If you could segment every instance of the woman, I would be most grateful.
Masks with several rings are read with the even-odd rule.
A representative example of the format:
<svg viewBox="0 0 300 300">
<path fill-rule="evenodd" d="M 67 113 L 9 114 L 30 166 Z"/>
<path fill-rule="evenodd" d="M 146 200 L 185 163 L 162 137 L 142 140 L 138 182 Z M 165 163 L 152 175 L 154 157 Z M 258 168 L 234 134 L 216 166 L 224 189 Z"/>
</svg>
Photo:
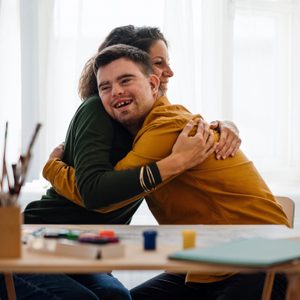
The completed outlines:
<svg viewBox="0 0 300 300">
<path fill-rule="evenodd" d="M 93 212 L 74 204 L 57 194 L 54 189 L 50 189 L 42 199 L 29 204 L 24 213 L 25 223 L 55 223 L 59 224 L 86 223 L 129 223 L 132 215 L 140 204 L 141 200 L 119 205 L 119 201 L 123 200 L 115 187 L 121 185 L 125 182 L 132 182 L 132 186 L 126 185 L 125 197 L 123 192 L 124 199 L 130 200 L 134 196 L 141 197 L 143 190 L 139 182 L 140 169 L 121 172 L 113 172 L 111 167 L 130 150 L 131 138 L 127 132 L 117 124 L 109 119 L 101 107 L 99 99 L 95 98 L 86 100 L 76 113 L 70 127 L 66 140 L 66 149 L 63 160 L 72 165 L 77 166 L 83 177 L 83 183 L 88 177 L 88 182 L 92 184 L 100 178 L 99 184 L 95 190 L 95 194 L 99 194 L 105 198 L 105 191 L 108 196 L 104 201 L 103 207 L 110 206 L 108 212 Z M 56 297 L 63 299 L 131 299 L 128 291 L 110 274 L 80 275 L 66 275 L 62 274 L 52 275 L 42 275 L 16 274 L 15 283 L 18 299 L 52 299 Z M 185 134 L 178 139 L 175 151 L 167 158 L 149 166 L 154 174 L 157 184 L 166 179 L 177 174 L 186 169 L 192 167 L 207 157 L 214 149 L 211 139 L 207 141 L 205 147 L 201 148 L 201 143 L 194 138 L 190 138 Z M 107 152 L 106 144 L 109 139 L 114 147 L 108 153 L 110 159 L 103 163 L 103 152 Z M 74 144 L 78 145 L 80 141 L 83 150 L 74 155 Z M 203 126 L 203 135 L 206 142 L 209 136 L 207 127 Z M 88 191 L 87 198 L 93 198 L 89 184 L 84 184 Z M 96 173 L 98 177 L 93 182 L 89 176 Z M 78 128 L 78 119 L 83 122 Z M 184 148 L 189 144 L 189 149 Z M 70 146 L 72 151 L 67 151 Z M 92 132 L 92 137 L 88 136 Z M 4 299 L 6 295 L 1 295 Z"/>
</svg>

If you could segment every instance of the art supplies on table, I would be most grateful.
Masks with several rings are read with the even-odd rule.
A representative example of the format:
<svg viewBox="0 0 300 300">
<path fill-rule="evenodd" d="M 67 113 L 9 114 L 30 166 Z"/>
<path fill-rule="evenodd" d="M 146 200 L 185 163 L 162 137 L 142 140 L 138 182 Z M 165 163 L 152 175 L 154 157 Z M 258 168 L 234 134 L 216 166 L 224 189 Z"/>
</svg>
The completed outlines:
<svg viewBox="0 0 300 300">
<path fill-rule="evenodd" d="M 29 236 L 27 232 L 26 242 L 28 250 L 37 252 L 50 254 L 69 257 L 74 257 L 92 259 L 100 259 L 115 258 L 124 256 L 125 250 L 125 245 L 121 243 L 115 233 L 110 232 L 109 237 L 106 232 L 102 235 L 101 230 L 99 233 L 95 232 L 82 232 L 75 230 L 69 230 L 63 229 L 54 231 L 48 230 L 44 227 L 41 229 L 34 230 Z"/>
<path fill-rule="evenodd" d="M 144 242 L 144 250 L 156 250 L 156 243 L 157 231 L 153 230 L 148 230 L 143 232 Z"/>
<path fill-rule="evenodd" d="M 182 245 L 183 249 L 195 248 L 196 246 L 196 231 L 192 230 L 183 230 L 182 233 Z"/>
<path fill-rule="evenodd" d="M 277 239 L 255 238 L 250 239 L 240 239 L 206 248 L 198 248 L 176 252 L 169 255 L 170 259 L 184 260 L 216 264 L 231 265 L 252 267 L 264 267 L 288 262 L 300 258 L 300 240 Z"/>
</svg>

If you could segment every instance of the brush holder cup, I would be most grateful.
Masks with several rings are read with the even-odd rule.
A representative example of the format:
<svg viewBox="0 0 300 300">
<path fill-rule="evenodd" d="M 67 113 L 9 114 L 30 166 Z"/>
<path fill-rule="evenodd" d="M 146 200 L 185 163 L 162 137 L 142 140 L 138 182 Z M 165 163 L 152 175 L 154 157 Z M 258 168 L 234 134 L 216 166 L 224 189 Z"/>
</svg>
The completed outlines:
<svg viewBox="0 0 300 300">
<path fill-rule="evenodd" d="M 0 209 L 0 259 L 9 258 L 21 258 L 21 229 L 22 219 L 20 209 L 18 206 L 1 206 Z M 0 195 L 0 197 L 4 195 Z"/>
</svg>

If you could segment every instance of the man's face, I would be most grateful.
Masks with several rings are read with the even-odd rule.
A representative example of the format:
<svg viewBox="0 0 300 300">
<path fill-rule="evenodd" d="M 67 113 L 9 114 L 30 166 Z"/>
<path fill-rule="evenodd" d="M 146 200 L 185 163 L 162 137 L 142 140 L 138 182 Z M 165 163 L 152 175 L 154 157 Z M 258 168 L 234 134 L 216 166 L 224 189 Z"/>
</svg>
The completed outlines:
<svg viewBox="0 0 300 300">
<path fill-rule="evenodd" d="M 150 111 L 156 99 L 159 82 L 158 76 L 153 75 L 147 76 L 142 73 L 140 66 L 129 60 L 124 58 L 120 58 L 103 67 L 99 67 L 97 74 L 97 80 L 99 95 L 108 114 L 127 128 L 133 133 L 136 133 L 142 125 L 145 118 Z"/>
</svg>

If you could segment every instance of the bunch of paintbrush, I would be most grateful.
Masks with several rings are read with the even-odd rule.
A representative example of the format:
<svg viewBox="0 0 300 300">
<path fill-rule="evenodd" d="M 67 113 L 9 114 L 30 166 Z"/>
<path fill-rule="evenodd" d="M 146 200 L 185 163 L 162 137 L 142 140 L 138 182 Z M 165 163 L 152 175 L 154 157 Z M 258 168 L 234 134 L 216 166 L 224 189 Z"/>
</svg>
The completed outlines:
<svg viewBox="0 0 300 300">
<path fill-rule="evenodd" d="M 24 185 L 29 164 L 31 157 L 31 152 L 38 133 L 40 129 L 41 125 L 40 123 L 37 124 L 26 153 L 25 155 L 20 155 L 19 159 L 16 163 L 11 165 L 11 171 L 9 175 L 6 161 L 6 150 L 7 142 L 8 126 L 8 122 L 6 122 L 4 140 L 4 145 L 2 167 L 2 174 L 0 178 L 0 207 L 8 206 L 12 206 L 16 204 L 19 195 L 22 187 Z M 7 188 L 4 187 L 5 183 L 7 184 Z"/>
</svg>

